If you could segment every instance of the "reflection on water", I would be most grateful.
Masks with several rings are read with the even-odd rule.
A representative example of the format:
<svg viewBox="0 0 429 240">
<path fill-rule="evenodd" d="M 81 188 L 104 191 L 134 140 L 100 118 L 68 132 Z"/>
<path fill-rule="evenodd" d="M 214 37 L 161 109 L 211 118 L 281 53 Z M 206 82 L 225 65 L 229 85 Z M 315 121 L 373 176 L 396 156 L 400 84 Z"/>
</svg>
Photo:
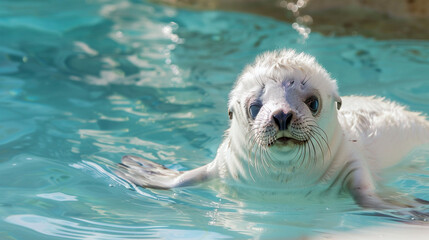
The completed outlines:
<svg viewBox="0 0 429 240">
<path fill-rule="evenodd" d="M 349 197 L 293 200 L 288 203 L 257 201 L 224 190 L 214 183 L 200 187 L 163 191 L 137 188 L 117 177 L 113 168 L 124 154 L 134 154 L 179 170 L 194 168 L 212 161 L 224 131 L 228 128 L 227 97 L 235 79 L 245 65 L 263 51 L 287 47 L 305 51 L 316 56 L 338 81 L 342 94 L 382 95 L 408 105 L 413 110 L 429 113 L 428 74 L 429 43 L 424 41 L 377 41 L 360 37 L 333 38 L 312 33 L 305 43 L 299 42 L 300 36 L 291 25 L 266 18 L 243 14 L 211 11 L 197 12 L 160 6 L 144 1 L 79 1 L 41 2 L 2 1 L 0 15 L 0 147 L 0 189 L 3 194 L 0 200 L 0 238 L 33 239 L 122 239 L 163 238 L 171 239 L 264 238 L 290 238 L 334 231 L 351 230 L 372 225 L 381 225 L 390 220 L 359 209 Z M 386 181 L 403 191 L 427 200 L 427 149 L 423 148 L 409 156 L 410 165 L 385 176 Z"/>
</svg>

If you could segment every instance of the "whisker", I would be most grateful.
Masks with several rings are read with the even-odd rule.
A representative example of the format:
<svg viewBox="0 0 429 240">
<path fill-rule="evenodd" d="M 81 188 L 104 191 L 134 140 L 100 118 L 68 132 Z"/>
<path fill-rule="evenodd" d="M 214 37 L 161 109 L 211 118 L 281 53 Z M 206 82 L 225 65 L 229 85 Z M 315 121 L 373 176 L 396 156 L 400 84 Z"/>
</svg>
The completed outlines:
<svg viewBox="0 0 429 240">
<path fill-rule="evenodd" d="M 315 139 L 319 147 L 322 154 L 322 160 L 324 163 L 325 159 L 325 149 L 326 149 L 330 150 L 326 140 L 321 135 L 317 130 L 312 130 L 313 136 L 314 134 L 314 139 Z M 329 157 L 330 155 L 330 151 L 328 151 Z M 323 147 L 325 146 L 326 148 Z"/>
<path fill-rule="evenodd" d="M 319 163 L 320 161 L 324 162 L 327 156 L 326 152 L 331 156 L 331 153 L 326 132 L 319 126 L 316 120 L 311 117 L 303 116 L 298 116 L 299 121 L 296 121 L 291 124 L 290 131 L 292 138 L 303 142 L 297 145 L 288 155 L 289 159 L 283 159 L 277 160 L 275 156 L 271 154 L 270 148 L 276 141 L 276 135 L 277 131 L 274 127 L 272 122 L 264 122 L 264 116 L 267 116 L 267 109 L 264 110 L 265 104 L 260 111 L 260 115 L 255 121 L 251 123 L 249 137 L 247 141 L 249 148 L 247 153 L 249 160 L 248 166 L 250 174 L 255 173 L 260 175 L 264 172 L 270 172 L 270 169 L 277 167 L 277 164 L 281 164 L 278 166 L 285 166 L 285 160 L 289 162 L 295 162 L 297 167 L 302 168 L 308 168 Z M 250 167 L 254 167 L 253 171 Z M 255 176 L 251 175 L 252 179 Z"/>
<path fill-rule="evenodd" d="M 316 126 L 314 130 L 314 133 L 319 135 L 322 140 L 325 144 L 327 148 L 329 155 L 330 156 L 332 156 L 330 148 L 328 143 L 328 139 L 326 134 L 320 127 Z M 320 130 L 323 134 L 323 136 L 320 132 Z"/>
<path fill-rule="evenodd" d="M 307 141 L 311 144 L 311 148 L 312 149 L 308 148 L 313 151 L 311 152 L 310 150 L 309 161 L 307 163 L 307 167 L 311 161 L 314 165 L 316 163 L 317 153 L 316 154 L 316 149 L 312 140 L 315 139 L 310 137 L 309 141 Z"/>
<path fill-rule="evenodd" d="M 319 139 L 319 135 L 318 135 L 313 131 L 310 130 L 308 134 L 310 135 L 311 140 L 312 144 L 314 140 L 315 144 L 314 145 L 316 148 L 316 144 L 318 146 L 321 152 L 322 156 L 322 161 L 324 161 L 324 154 L 323 147 L 322 147 L 320 142 Z M 316 154 L 317 156 L 317 151 Z M 316 165 L 316 162 L 315 163 Z"/>
</svg>

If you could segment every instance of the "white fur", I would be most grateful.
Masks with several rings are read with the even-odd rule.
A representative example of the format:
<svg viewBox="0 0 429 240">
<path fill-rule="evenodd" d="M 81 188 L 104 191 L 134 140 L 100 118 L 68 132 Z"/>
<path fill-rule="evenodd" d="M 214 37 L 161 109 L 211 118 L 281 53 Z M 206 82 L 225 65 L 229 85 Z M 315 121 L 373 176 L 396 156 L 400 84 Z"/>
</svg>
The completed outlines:
<svg viewBox="0 0 429 240">
<path fill-rule="evenodd" d="M 393 102 L 372 96 L 370 97 L 348 96 L 350 97 L 343 97 L 343 107 L 339 112 L 339 120 L 345 134 L 346 139 L 351 143 L 352 147 L 358 146 L 373 170 L 378 170 L 391 166 L 397 163 L 411 150 L 420 144 L 429 142 L 429 124 L 425 117 L 419 113 L 407 111 L 405 107 Z"/>
<path fill-rule="evenodd" d="M 317 185 L 324 184 L 330 188 L 334 185 L 347 188 L 359 204 L 364 207 L 381 208 L 396 208 L 396 205 L 384 201 L 375 194 L 374 176 L 383 168 L 389 167 L 398 162 L 413 148 L 421 144 L 429 143 L 429 124 L 425 117 L 418 113 L 407 111 L 404 107 L 381 98 L 352 96 L 343 98 L 342 109 L 337 111 L 335 102 L 339 102 L 336 82 L 329 75 L 311 56 L 291 50 L 283 50 L 263 54 L 255 59 L 254 63 L 246 67 L 230 94 L 229 109 L 233 117 L 225 140 L 220 147 L 216 159 L 211 164 L 221 178 L 228 178 L 265 188 L 281 188 L 286 189 L 305 188 Z M 328 135 L 329 155 L 326 149 L 323 155 L 319 152 L 316 157 L 316 163 L 310 167 L 292 171 L 292 166 L 285 163 L 285 167 L 273 166 L 269 169 L 258 170 L 249 158 L 247 140 L 249 136 L 247 127 L 249 123 L 244 104 L 249 95 L 256 95 L 261 88 L 261 82 L 267 90 L 272 83 L 290 79 L 300 80 L 307 79 L 309 84 L 318 90 L 321 94 L 324 107 L 320 116 L 317 120 L 318 124 Z M 271 155 L 289 161 L 294 153 L 294 148 L 271 148 Z M 272 99 L 280 99 L 286 97 L 274 90 L 270 90 Z M 276 85 L 272 88 L 279 88 L 282 92 L 281 85 Z M 278 105 L 270 102 L 270 107 Z M 250 158 L 258 155 L 253 153 Z"/>
</svg>

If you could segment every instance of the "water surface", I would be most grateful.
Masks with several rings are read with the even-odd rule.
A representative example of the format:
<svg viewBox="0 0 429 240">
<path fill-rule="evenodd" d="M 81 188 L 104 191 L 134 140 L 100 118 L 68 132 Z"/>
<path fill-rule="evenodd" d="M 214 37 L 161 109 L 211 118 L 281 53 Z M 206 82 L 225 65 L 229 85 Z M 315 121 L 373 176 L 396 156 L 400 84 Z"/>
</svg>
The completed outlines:
<svg viewBox="0 0 429 240">
<path fill-rule="evenodd" d="M 372 216 L 370 211 L 363 211 L 346 195 L 332 202 L 315 199 L 302 204 L 264 203 L 231 198 L 204 186 L 166 191 L 134 188 L 114 175 L 112 168 L 124 154 L 134 154 L 179 170 L 188 170 L 212 161 L 228 125 L 227 98 L 234 81 L 244 66 L 263 51 L 284 48 L 293 48 L 314 55 L 338 82 L 341 94 L 378 95 L 408 105 L 411 110 L 429 113 L 429 41 L 378 41 L 362 37 L 328 37 L 313 32 L 305 42 L 290 24 L 263 17 L 238 13 L 208 11 L 196 12 L 157 5 L 144 1 L 106 0 L 24 1 L 2 0 L 0 7 L 0 239 L 129 239 L 162 238 L 171 239 L 290 238 L 337 231 L 349 231 L 360 227 L 389 224 L 390 219 Z M 408 194 L 429 200 L 428 148 L 423 148 L 407 157 L 412 164 L 385 177 L 387 184 Z"/>
</svg>

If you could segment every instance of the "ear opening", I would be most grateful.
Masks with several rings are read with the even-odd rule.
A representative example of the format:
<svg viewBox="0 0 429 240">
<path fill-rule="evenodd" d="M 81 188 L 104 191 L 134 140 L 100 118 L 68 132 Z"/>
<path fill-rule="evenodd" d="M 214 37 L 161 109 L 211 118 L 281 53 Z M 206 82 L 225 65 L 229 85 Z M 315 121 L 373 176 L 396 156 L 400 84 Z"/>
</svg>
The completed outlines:
<svg viewBox="0 0 429 240">
<path fill-rule="evenodd" d="M 233 118 L 234 109 L 236 102 L 236 101 L 232 99 L 229 101 L 228 108 L 228 115 L 230 120 L 234 119 Z"/>
<path fill-rule="evenodd" d="M 337 106 L 337 110 L 340 110 L 342 105 L 342 100 L 338 94 L 334 94 L 334 99 L 336 102 Z"/>
</svg>

